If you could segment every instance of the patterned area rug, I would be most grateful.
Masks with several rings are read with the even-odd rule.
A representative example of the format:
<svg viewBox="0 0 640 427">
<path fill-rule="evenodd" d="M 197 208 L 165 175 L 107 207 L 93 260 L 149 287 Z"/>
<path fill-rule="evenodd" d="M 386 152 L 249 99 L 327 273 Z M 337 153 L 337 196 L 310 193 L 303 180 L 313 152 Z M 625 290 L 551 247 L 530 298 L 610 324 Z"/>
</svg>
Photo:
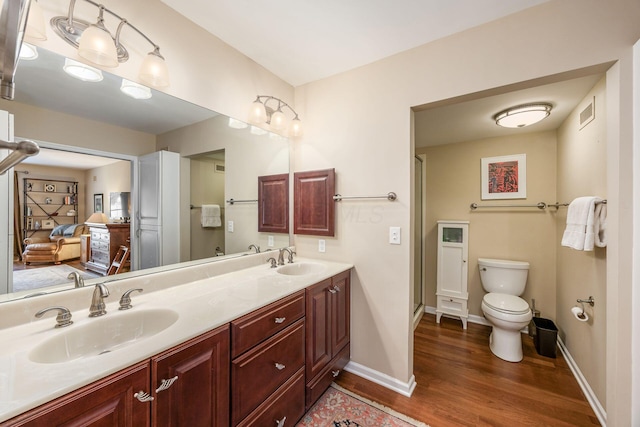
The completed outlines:
<svg viewBox="0 0 640 427">
<path fill-rule="evenodd" d="M 333 383 L 329 388 L 296 426 L 301 427 L 362 427 L 366 426 L 385 427 L 429 427 L 424 423 L 410 418 L 382 405 L 357 395 Z"/>
<path fill-rule="evenodd" d="M 91 273 L 81 271 L 66 265 L 58 265 L 56 266 L 33 268 L 22 270 L 17 270 L 13 272 L 13 291 L 15 292 L 27 290 L 68 283 L 73 288 L 73 280 L 66 277 L 73 271 L 78 272 L 86 280 L 97 276 Z"/>
</svg>

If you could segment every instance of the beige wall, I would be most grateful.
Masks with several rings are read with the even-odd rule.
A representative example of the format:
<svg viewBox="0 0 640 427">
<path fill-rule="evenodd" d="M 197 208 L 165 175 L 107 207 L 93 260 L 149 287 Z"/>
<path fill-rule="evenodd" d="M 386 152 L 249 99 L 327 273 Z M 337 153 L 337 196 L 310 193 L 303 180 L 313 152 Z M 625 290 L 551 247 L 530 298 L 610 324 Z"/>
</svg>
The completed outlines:
<svg viewBox="0 0 640 427">
<path fill-rule="evenodd" d="M 578 251 L 558 245 L 557 256 L 557 311 L 556 320 L 560 336 L 599 400 L 604 404 L 606 400 L 606 372 L 603 368 L 606 364 L 606 314 L 606 264 L 607 252 L 606 248 L 596 248 L 591 252 Z M 605 81 L 603 78 L 558 130 L 558 200 L 567 203 L 579 196 L 596 196 L 607 199 L 607 174 L 605 161 L 607 144 L 605 114 Z M 578 322 L 569 311 L 576 305 L 576 299 L 586 299 L 592 295 L 597 303 L 593 308 L 586 305 L 586 310 L 591 319 L 585 323 Z M 595 96 L 595 119 L 583 128 L 579 130 L 579 113 Z M 555 241 L 560 243 L 566 222 L 567 208 L 561 208 L 557 215 L 557 231 Z"/>
<path fill-rule="evenodd" d="M 103 211 L 108 218 L 110 214 L 110 192 L 130 192 L 132 188 L 131 183 L 131 162 L 127 161 L 118 161 L 109 165 L 98 168 L 90 169 L 85 172 L 84 180 L 86 184 L 84 195 L 86 217 L 82 218 L 84 222 L 94 211 L 94 194 L 103 194 Z"/>
<path fill-rule="evenodd" d="M 224 161 L 205 158 L 190 159 L 190 184 L 191 204 L 197 207 L 191 210 L 190 221 L 190 251 L 192 260 L 215 256 L 217 246 L 224 252 L 225 245 L 225 199 L 224 195 L 225 173 L 215 172 L 215 165 L 219 163 L 224 165 Z M 221 209 L 221 227 L 205 228 L 201 227 L 201 208 L 203 204 L 218 204 Z"/>
<path fill-rule="evenodd" d="M 416 153 L 424 153 L 426 157 L 426 262 L 426 305 L 435 307 L 436 278 L 437 220 L 469 220 L 469 313 L 482 317 L 481 304 L 485 292 L 482 287 L 477 266 L 477 258 L 493 258 L 529 261 L 530 268 L 526 289 L 522 297 L 529 302 L 534 298 L 542 316 L 555 319 L 556 309 L 555 280 L 555 209 L 540 210 L 536 208 L 480 209 L 473 211 L 468 206 L 473 202 L 483 206 L 499 204 L 535 204 L 539 202 L 554 203 L 556 199 L 556 136 L 554 131 L 550 131 L 473 141 L 416 149 Z M 507 155 L 526 154 L 527 188 L 527 198 L 519 200 L 481 200 L 480 164 L 481 158 Z"/>
</svg>

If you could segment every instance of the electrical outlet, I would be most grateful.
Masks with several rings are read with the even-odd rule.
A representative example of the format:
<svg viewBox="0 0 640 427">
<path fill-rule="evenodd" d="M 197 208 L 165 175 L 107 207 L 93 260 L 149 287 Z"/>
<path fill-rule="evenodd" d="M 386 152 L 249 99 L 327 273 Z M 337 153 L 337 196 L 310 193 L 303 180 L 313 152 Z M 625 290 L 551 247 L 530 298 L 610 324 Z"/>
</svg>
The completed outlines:
<svg viewBox="0 0 640 427">
<path fill-rule="evenodd" d="M 318 251 L 322 253 L 324 253 L 326 249 L 325 245 L 325 241 L 324 239 L 320 239 L 318 242 Z"/>
<path fill-rule="evenodd" d="M 270 235 L 268 237 L 268 244 L 266 244 L 270 247 L 273 247 L 274 245 L 274 237 Z"/>
<path fill-rule="evenodd" d="M 234 232 L 234 222 L 232 221 L 228 221 L 227 230 L 229 232 Z"/>
<path fill-rule="evenodd" d="M 399 227 L 390 227 L 389 230 L 389 242 L 390 244 L 399 245 L 401 244 L 401 228 Z"/>
</svg>

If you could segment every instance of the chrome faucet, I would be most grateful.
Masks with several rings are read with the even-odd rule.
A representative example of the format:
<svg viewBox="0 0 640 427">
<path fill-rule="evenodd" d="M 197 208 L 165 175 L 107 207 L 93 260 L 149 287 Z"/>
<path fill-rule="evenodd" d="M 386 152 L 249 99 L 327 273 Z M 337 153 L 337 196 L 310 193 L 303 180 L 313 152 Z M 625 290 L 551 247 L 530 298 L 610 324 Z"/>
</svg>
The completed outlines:
<svg viewBox="0 0 640 427">
<path fill-rule="evenodd" d="M 288 252 L 288 261 L 289 263 L 293 263 L 293 256 L 295 252 L 286 247 L 284 248 L 279 249 L 278 261 L 278 265 L 284 265 L 284 251 Z"/>
<path fill-rule="evenodd" d="M 89 317 L 97 317 L 106 314 L 106 307 L 103 299 L 109 296 L 109 291 L 104 283 L 98 283 L 95 287 L 90 308 L 90 312 Z"/>
<path fill-rule="evenodd" d="M 82 276 L 76 271 L 73 272 L 69 273 L 70 274 L 66 277 L 69 279 L 73 279 L 75 288 L 85 287 L 84 286 L 84 280 Z"/>
<path fill-rule="evenodd" d="M 39 318 L 49 311 L 56 310 L 58 313 L 56 317 L 56 322 L 55 328 L 60 328 L 68 326 L 74 323 L 71 319 L 72 317 L 70 312 L 66 307 L 58 306 L 53 307 L 49 307 L 39 311 L 35 315 L 35 317 Z"/>
<path fill-rule="evenodd" d="M 249 250 L 254 249 L 255 251 L 255 253 L 260 253 L 260 247 L 254 244 L 250 244 L 248 248 Z"/>
</svg>

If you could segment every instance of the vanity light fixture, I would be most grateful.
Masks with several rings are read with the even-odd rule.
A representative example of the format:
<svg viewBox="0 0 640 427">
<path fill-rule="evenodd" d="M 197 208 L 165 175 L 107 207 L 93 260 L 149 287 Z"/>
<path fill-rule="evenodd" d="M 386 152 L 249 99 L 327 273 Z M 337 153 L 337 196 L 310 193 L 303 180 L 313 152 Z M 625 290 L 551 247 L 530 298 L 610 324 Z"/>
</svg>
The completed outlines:
<svg viewBox="0 0 640 427">
<path fill-rule="evenodd" d="M 69 58 L 65 58 L 65 64 L 62 69 L 68 74 L 73 77 L 82 81 L 89 82 L 98 82 L 103 80 L 103 75 L 101 70 L 80 62 Z"/>
<path fill-rule="evenodd" d="M 38 58 L 38 52 L 36 47 L 35 46 L 25 42 L 23 42 L 20 49 L 19 58 L 22 60 L 34 60 Z"/>
<path fill-rule="evenodd" d="M 126 79 L 122 79 L 120 90 L 126 95 L 138 100 L 150 99 L 152 96 L 151 90 L 149 87 L 130 81 Z"/>
<path fill-rule="evenodd" d="M 530 104 L 524 104 L 509 108 L 498 113 L 493 117 L 497 125 L 509 128 L 522 128 L 536 123 L 549 116 L 552 109 L 552 105 L 548 103 L 532 103 Z"/>
<path fill-rule="evenodd" d="M 153 46 L 153 50 L 147 54 L 142 63 L 139 73 L 139 77 L 142 82 L 154 87 L 163 87 L 170 86 L 168 68 L 164 58 L 160 53 L 159 46 L 132 24 L 109 9 L 91 0 L 82 0 L 98 8 L 99 12 L 97 20 L 94 24 L 74 18 L 74 11 L 76 0 L 70 0 L 68 16 L 57 16 L 52 18 L 50 23 L 55 33 L 72 46 L 78 49 L 78 55 L 91 62 L 104 67 L 117 67 L 119 63 L 126 62 L 129 58 L 129 53 L 120 41 L 122 29 L 126 26 L 134 30 Z M 105 25 L 104 20 L 104 11 L 120 21 L 114 37 Z"/>
<path fill-rule="evenodd" d="M 294 137 L 302 136 L 302 124 L 295 110 L 285 102 L 273 96 L 258 95 L 255 101 L 252 103 L 249 118 L 250 123 L 257 124 L 267 123 L 274 131 L 281 131 L 287 128 L 287 123 L 289 126 L 289 136 Z M 289 124 L 286 117 L 282 109 L 287 108 L 295 115 Z M 271 100 L 278 105 L 273 107 L 267 105 Z"/>
</svg>

